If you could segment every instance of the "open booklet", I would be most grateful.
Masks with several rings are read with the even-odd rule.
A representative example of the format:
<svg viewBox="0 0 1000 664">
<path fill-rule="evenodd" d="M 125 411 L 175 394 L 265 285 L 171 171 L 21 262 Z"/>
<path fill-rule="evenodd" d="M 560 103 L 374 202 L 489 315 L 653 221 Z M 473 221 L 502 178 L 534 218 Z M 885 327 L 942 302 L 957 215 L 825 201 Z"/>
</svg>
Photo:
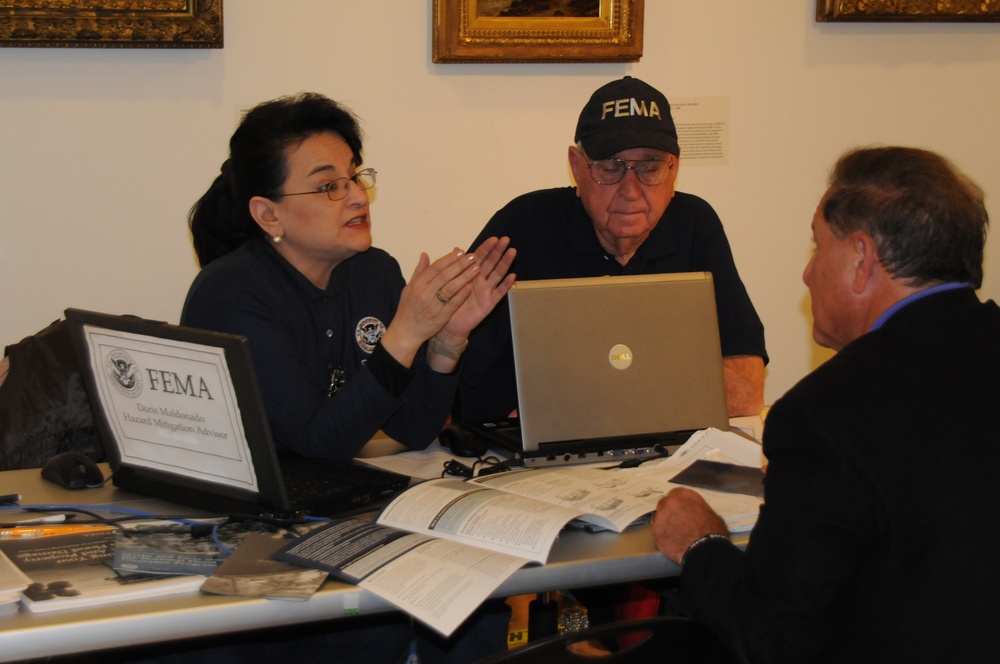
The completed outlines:
<svg viewBox="0 0 1000 664">
<path fill-rule="evenodd" d="M 583 523 L 592 528 L 619 532 L 651 513 L 662 496 L 676 485 L 670 479 L 701 458 L 761 467 L 760 446 L 738 435 L 711 429 L 699 432 L 675 454 L 676 461 L 637 473 L 641 469 L 605 470 L 582 466 L 519 470 L 469 480 L 437 479 L 421 483 L 404 492 L 385 508 L 376 523 L 352 518 L 335 522 L 288 544 L 275 557 L 292 563 L 324 570 L 376 594 L 448 636 L 505 580 L 524 564 L 545 562 L 558 535 L 569 522 Z M 723 517 L 743 521 L 754 518 L 761 499 L 734 493 L 698 489 Z"/>
<path fill-rule="evenodd" d="M 577 509 L 456 479 L 437 479 L 418 484 L 394 500 L 383 511 L 376 523 L 358 519 L 339 520 L 286 546 L 276 557 L 303 566 L 319 568 L 379 595 L 445 635 L 449 635 L 505 580 L 525 563 L 545 561 L 556 538 L 567 523 L 585 514 Z M 619 530 L 633 520 L 619 509 L 611 511 L 621 524 L 596 514 L 588 515 L 603 526 Z M 540 471 L 516 471 L 505 475 L 525 475 L 519 485 L 545 482 Z M 576 479 L 564 488 L 564 493 L 575 494 L 584 492 L 582 479 Z M 611 472 L 576 468 L 598 474 L 590 482 L 613 480 Z M 650 510 L 637 503 L 631 509 L 637 518 Z"/>
<path fill-rule="evenodd" d="M 636 477 L 643 479 L 663 489 L 664 493 L 678 486 L 687 486 L 699 492 L 706 501 L 724 520 L 730 533 L 748 532 L 755 524 L 762 501 L 763 455 L 760 444 L 732 431 L 724 432 L 712 427 L 696 433 L 670 457 L 648 462 L 627 472 Z M 748 484 L 744 476 L 730 482 L 725 476 L 720 476 L 713 482 L 689 482 L 684 480 L 695 465 L 704 462 L 714 462 L 744 467 L 757 473 L 756 487 L 749 493 L 740 493 Z"/>
</svg>

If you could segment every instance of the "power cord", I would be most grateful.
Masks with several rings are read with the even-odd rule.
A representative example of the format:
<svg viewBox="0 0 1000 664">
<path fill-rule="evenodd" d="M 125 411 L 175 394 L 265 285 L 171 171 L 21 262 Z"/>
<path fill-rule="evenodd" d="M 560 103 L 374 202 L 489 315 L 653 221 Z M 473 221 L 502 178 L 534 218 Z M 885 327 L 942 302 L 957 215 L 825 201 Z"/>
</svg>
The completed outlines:
<svg viewBox="0 0 1000 664">
<path fill-rule="evenodd" d="M 490 456 L 477 461 L 473 468 L 478 468 L 478 476 L 484 476 L 507 471 L 512 469 L 507 460 L 501 460 L 494 456 Z"/>
<path fill-rule="evenodd" d="M 452 459 L 444 463 L 441 477 L 448 475 L 470 478 L 474 477 L 474 468 L 462 463 L 458 460 Z"/>
<path fill-rule="evenodd" d="M 482 457 L 475 461 L 472 466 L 467 465 L 455 459 L 448 460 L 443 465 L 443 471 L 441 477 L 448 475 L 463 477 L 468 479 L 478 476 L 483 476 L 507 471 L 512 469 L 507 461 L 501 460 L 494 456 Z"/>
</svg>

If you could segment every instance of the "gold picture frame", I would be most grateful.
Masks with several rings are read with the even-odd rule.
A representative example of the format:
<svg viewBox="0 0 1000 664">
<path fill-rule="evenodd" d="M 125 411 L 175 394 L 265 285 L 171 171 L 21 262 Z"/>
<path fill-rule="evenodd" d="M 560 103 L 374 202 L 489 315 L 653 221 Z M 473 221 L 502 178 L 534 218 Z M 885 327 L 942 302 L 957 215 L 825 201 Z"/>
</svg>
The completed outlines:
<svg viewBox="0 0 1000 664">
<path fill-rule="evenodd" d="M 29 47 L 153 48 L 223 48 L 223 29 L 222 0 L 0 0 L 0 46 Z"/>
<path fill-rule="evenodd" d="M 817 0 L 816 20 L 820 22 L 845 21 L 886 21 L 965 22 L 1000 21 L 1000 3 L 988 0 Z"/>
<path fill-rule="evenodd" d="M 505 5 L 508 11 L 515 11 L 528 5 L 522 1 L 499 2 L 487 0 L 433 0 L 433 63 L 512 62 L 636 62 L 642 56 L 643 0 L 581 0 L 547 3 L 564 9 L 554 10 L 522 9 L 522 15 L 503 15 L 493 7 Z"/>
</svg>

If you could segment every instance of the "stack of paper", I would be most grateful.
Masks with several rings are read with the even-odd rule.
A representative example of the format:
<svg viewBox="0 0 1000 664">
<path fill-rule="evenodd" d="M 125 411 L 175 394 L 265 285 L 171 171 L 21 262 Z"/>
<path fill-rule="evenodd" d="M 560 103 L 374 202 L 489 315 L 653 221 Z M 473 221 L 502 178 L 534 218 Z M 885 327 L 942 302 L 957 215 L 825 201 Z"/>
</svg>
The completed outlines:
<svg viewBox="0 0 1000 664">
<path fill-rule="evenodd" d="M 32 612 L 46 612 L 184 592 L 196 592 L 205 576 L 179 576 L 148 578 L 144 575 L 124 577 L 111 568 L 116 529 L 108 525 L 43 524 L 13 527 L 0 533 L 0 551 L 4 556 L 1 562 L 8 563 L 15 571 L 8 570 L 8 574 L 0 574 L 0 578 L 11 578 L 9 590 L 23 609 Z M 7 609 L 13 611 L 17 605 L 12 601 Z M 6 591 L 0 591 L 0 598 L 7 598 Z M 7 587 L 0 581 L 0 588 Z"/>
<path fill-rule="evenodd" d="M 26 610 L 35 613 L 40 613 L 107 604 L 136 599 L 182 593 L 197 592 L 204 580 L 204 576 L 137 576 L 122 577 L 106 564 L 94 563 L 85 565 L 31 570 L 31 584 L 22 592 L 21 603 Z"/>
<path fill-rule="evenodd" d="M 678 486 L 687 486 L 699 492 L 710 506 L 723 518 L 731 533 L 746 532 L 753 528 L 763 500 L 760 486 L 755 487 L 753 494 L 737 492 L 745 490 L 746 474 L 736 468 L 734 473 L 720 473 L 713 477 L 705 474 L 696 485 L 684 480 L 683 471 L 690 471 L 692 466 L 700 461 L 716 462 L 752 469 L 762 478 L 763 455 L 761 446 L 756 442 L 736 433 L 710 428 L 696 433 L 671 456 L 661 460 L 650 461 L 636 468 L 619 471 L 646 479 L 661 489 L 664 495 L 671 489 Z M 738 475 L 739 482 L 733 481 Z"/>
<path fill-rule="evenodd" d="M 0 550 L 0 615 L 16 612 L 21 593 L 31 582 L 30 578 L 26 575 L 15 565 L 9 559 L 4 553 Z"/>
</svg>

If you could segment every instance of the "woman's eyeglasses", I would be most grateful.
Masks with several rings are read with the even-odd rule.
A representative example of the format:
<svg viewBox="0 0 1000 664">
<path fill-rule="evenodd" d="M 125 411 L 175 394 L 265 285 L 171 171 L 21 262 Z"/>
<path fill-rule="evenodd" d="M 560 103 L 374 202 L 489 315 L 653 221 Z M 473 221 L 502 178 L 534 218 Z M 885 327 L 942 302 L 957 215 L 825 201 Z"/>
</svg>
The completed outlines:
<svg viewBox="0 0 1000 664">
<path fill-rule="evenodd" d="M 304 192 L 286 193 L 281 196 L 291 196 L 323 193 L 332 201 L 342 200 L 347 196 L 349 189 L 348 183 L 353 182 L 362 190 L 368 190 L 375 186 L 377 170 L 371 168 L 360 170 L 354 176 L 338 178 L 321 186 L 316 190 Z"/>
</svg>

